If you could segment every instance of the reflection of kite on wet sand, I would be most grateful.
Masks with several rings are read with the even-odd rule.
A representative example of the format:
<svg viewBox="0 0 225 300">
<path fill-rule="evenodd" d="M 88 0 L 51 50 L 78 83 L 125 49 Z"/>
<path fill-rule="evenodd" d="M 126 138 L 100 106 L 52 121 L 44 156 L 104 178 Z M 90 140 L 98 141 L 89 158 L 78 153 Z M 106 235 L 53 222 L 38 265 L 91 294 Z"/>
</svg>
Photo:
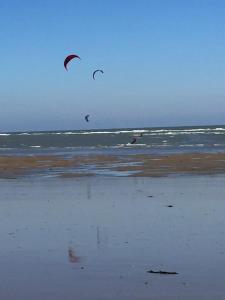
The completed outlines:
<svg viewBox="0 0 225 300">
<path fill-rule="evenodd" d="M 75 250 L 71 247 L 69 247 L 68 250 L 68 256 L 69 262 L 73 263 L 77 263 L 80 262 L 80 257 L 76 255 Z"/>
<path fill-rule="evenodd" d="M 67 56 L 64 61 L 64 66 L 67 71 L 67 65 L 72 59 L 76 58 L 80 59 L 80 57 L 79 56 L 75 54 L 70 54 L 72 55 Z"/>
</svg>

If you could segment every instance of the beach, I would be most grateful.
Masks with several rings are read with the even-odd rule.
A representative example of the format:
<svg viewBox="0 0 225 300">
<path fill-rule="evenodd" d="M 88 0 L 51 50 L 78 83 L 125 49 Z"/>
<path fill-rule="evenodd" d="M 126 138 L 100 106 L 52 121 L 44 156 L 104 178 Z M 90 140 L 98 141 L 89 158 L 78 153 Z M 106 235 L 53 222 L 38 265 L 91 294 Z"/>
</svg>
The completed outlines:
<svg viewBox="0 0 225 300">
<path fill-rule="evenodd" d="M 0 300 L 225 300 L 225 85 L 225 1 L 102 1 L 0 1 L 1 23 L 0 153 Z"/>
<path fill-rule="evenodd" d="M 205 175 L 154 177 L 137 177 L 89 176 L 69 178 L 57 177 L 19 177 L 14 180 L 0 179 L 1 198 L 0 225 L 1 243 L 0 298 L 5 300 L 40 299 L 46 300 L 73 299 L 88 300 L 119 299 L 185 299 L 224 299 L 225 287 L 224 261 L 225 249 L 224 211 L 225 207 L 225 194 L 224 175 Z M 178 274 L 164 275 L 147 273 L 151 270 L 158 271 L 176 272 Z"/>
<path fill-rule="evenodd" d="M 225 287 L 224 263 L 225 247 L 224 213 L 225 205 L 225 145 L 223 141 L 225 134 L 225 127 L 157 128 L 134 129 L 44 132 L 21 132 L 0 134 L 0 198 L 1 242 L 0 299 L 9 300 L 39 299 L 46 300 L 106 300 L 131 300 L 202 299 L 224 299 Z M 136 144 L 121 144 L 135 134 L 143 134 Z"/>
</svg>

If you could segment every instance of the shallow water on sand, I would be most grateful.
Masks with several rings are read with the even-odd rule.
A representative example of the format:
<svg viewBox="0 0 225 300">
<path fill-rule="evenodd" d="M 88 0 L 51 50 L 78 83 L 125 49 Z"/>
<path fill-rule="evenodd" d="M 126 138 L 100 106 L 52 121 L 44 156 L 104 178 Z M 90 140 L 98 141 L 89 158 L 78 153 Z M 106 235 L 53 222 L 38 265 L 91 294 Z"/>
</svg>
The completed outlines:
<svg viewBox="0 0 225 300">
<path fill-rule="evenodd" d="M 156 178 L 99 178 L 95 177 L 66 179 L 29 179 L 5 180 L 0 181 L 1 194 L 0 199 L 0 234 L 1 238 L 0 255 L 0 299 L 20 300 L 29 299 L 35 300 L 110 299 L 213 299 L 224 299 L 225 289 L 225 221 L 224 217 L 225 205 L 225 177 L 219 176 Z M 178 275 L 166 275 L 150 274 L 145 271 L 152 270 L 176 271 Z"/>
</svg>

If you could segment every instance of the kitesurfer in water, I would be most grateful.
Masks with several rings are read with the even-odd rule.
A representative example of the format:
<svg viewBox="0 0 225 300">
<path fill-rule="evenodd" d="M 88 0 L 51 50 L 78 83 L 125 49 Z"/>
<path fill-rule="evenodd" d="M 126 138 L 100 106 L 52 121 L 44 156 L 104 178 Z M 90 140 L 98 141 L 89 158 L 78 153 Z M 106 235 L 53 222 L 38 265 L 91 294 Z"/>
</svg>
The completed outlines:
<svg viewBox="0 0 225 300">
<path fill-rule="evenodd" d="M 130 144 L 132 144 L 136 143 L 137 139 L 133 137 L 133 138 Z"/>
</svg>

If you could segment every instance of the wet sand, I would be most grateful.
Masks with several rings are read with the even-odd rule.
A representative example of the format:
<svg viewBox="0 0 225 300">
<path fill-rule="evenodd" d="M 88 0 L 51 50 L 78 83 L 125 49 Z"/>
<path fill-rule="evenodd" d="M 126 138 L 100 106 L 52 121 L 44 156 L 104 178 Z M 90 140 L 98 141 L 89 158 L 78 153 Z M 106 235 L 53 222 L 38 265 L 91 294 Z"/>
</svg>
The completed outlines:
<svg viewBox="0 0 225 300">
<path fill-rule="evenodd" d="M 0 234 L 1 238 L 0 257 L 0 299 L 9 300 L 39 299 L 46 300 L 106 300 L 128 300 L 166 299 L 199 300 L 224 299 L 225 291 L 225 220 L 224 216 L 225 206 L 225 176 L 191 176 L 151 178 L 142 177 L 120 178 L 94 176 L 77 178 L 20 178 L 16 180 L 0 180 L 1 193 L 0 200 Z M 148 273 L 149 270 L 174 272 L 178 275 L 164 275 Z"/>
<path fill-rule="evenodd" d="M 65 177 L 65 178 L 72 177 L 103 175 L 128 176 L 151 176 L 165 176 L 173 174 L 225 174 L 225 153 L 218 153 L 214 154 L 206 153 L 192 153 L 188 154 L 152 155 L 143 154 L 116 156 L 118 155 L 103 155 L 77 156 L 67 157 L 50 155 L 46 156 L 0 156 L 0 178 L 15 178 L 28 175 L 51 175 Z"/>
</svg>

